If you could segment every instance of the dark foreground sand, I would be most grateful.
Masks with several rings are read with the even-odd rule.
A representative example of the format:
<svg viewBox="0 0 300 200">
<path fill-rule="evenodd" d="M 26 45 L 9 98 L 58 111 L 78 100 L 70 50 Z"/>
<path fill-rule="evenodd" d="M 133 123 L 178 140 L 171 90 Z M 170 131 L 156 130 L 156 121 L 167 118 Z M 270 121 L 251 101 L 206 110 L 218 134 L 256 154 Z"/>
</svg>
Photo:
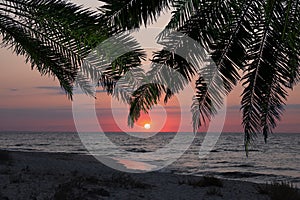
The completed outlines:
<svg viewBox="0 0 300 200">
<path fill-rule="evenodd" d="M 237 181 L 207 179 L 203 181 L 203 177 L 195 177 L 164 173 L 129 174 L 116 171 L 104 166 L 91 156 L 70 154 L 54 153 L 45 153 L 5 152 L 0 152 L 0 199 L 19 200 L 35 199 L 42 200 L 54 199 L 58 200 L 109 199 L 131 199 L 160 200 L 169 199 L 173 200 L 206 199 L 217 199 L 240 200 L 246 199 L 257 200 L 269 199 L 268 195 L 259 194 L 257 189 L 258 185 L 253 183 Z"/>
</svg>

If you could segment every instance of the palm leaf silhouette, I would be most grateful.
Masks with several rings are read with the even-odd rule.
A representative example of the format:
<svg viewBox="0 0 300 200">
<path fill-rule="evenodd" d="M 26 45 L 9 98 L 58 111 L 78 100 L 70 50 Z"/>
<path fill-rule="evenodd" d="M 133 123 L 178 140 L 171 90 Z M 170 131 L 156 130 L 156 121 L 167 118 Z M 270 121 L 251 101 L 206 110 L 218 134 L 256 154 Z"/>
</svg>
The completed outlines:
<svg viewBox="0 0 300 200">
<path fill-rule="evenodd" d="M 104 13 L 105 13 L 106 17 L 108 21 L 115 29 L 120 30 L 129 30 L 133 29 L 138 28 L 142 25 L 147 26 L 147 24 L 151 23 L 157 20 L 157 17 L 161 14 L 163 10 L 169 8 L 170 0 L 155 0 L 151 1 L 137 0 L 127 0 L 123 1 L 115 0 L 100 0 L 107 4 L 98 9 Z"/>
<path fill-rule="evenodd" d="M 76 76 L 76 72 L 81 64 L 82 60 L 97 43 L 108 37 L 108 31 L 103 24 L 99 23 L 99 16 L 92 12 L 70 3 L 64 1 L 52 0 L 32 0 L 28 1 L 22 0 L 5 0 L 0 2 L 0 32 L 2 36 L 2 46 L 12 49 L 18 55 L 25 56 L 27 62 L 31 63 L 32 67 L 37 69 L 42 75 L 49 74 L 58 78 L 62 87 L 67 93 L 69 98 L 72 98 L 72 85 Z"/>
<path fill-rule="evenodd" d="M 247 151 L 248 145 L 256 134 L 262 132 L 267 140 L 267 136 L 276 127 L 276 123 L 280 118 L 284 109 L 285 102 L 287 98 L 287 89 L 292 87 L 293 83 L 297 80 L 297 76 L 299 76 L 299 47 L 290 44 L 299 40 L 299 30 L 288 28 L 287 19 L 290 18 L 290 23 L 299 27 L 299 6 L 297 7 L 298 2 L 296 1 L 286 3 L 275 1 L 261 1 L 258 8 L 255 10 L 257 18 L 253 24 L 252 33 L 253 37 L 253 41 L 249 47 L 247 58 L 249 64 L 244 70 L 245 74 L 243 78 L 245 89 L 243 93 L 242 105 L 243 115 L 243 122 L 245 129 L 245 139 L 246 149 Z M 291 12 L 298 12 L 298 14 L 293 16 L 289 14 Z M 287 34 L 287 29 L 292 32 Z M 292 33 L 293 37 L 288 35 Z"/>
<path fill-rule="evenodd" d="M 206 70 L 197 71 L 197 66 L 183 61 L 180 57 L 174 56 L 174 52 L 161 51 L 154 54 L 153 62 L 156 67 L 158 62 L 172 67 L 172 63 L 180 73 L 190 81 L 196 71 L 199 78 L 196 82 L 196 92 L 192 107 L 194 126 L 195 131 L 204 122 L 216 113 L 216 107 L 222 106 L 222 97 L 230 92 L 241 79 L 245 88 L 242 97 L 243 124 L 245 133 L 245 147 L 247 152 L 250 143 L 255 138 L 257 133 L 263 133 L 266 139 L 268 134 L 274 129 L 284 110 L 284 106 L 287 98 L 287 90 L 293 88 L 299 80 L 299 17 L 299 0 L 280 1 L 268 0 L 251 1 L 247 0 L 228 0 L 224 1 L 218 0 L 186 0 L 184 1 L 172 1 L 169 5 L 174 9 L 172 18 L 164 31 L 159 35 L 158 39 L 164 38 L 170 29 L 178 31 L 192 38 L 201 44 L 211 56 L 218 69 L 211 71 L 208 65 Z M 167 88 L 152 84 L 135 91 L 131 107 L 131 114 L 138 116 L 140 111 L 150 109 L 161 97 L 166 92 L 165 100 L 172 96 L 172 92 Z M 225 91 L 218 88 L 215 77 L 221 77 L 224 84 Z M 140 19 L 135 28 L 142 24 Z M 129 26 L 124 25 L 123 29 L 128 29 Z M 155 75 L 158 79 L 164 75 Z M 132 115 L 131 120 L 138 119 Z M 142 10 L 136 16 L 141 16 Z M 216 88 L 211 91 L 207 88 Z M 120 22 L 118 26 L 123 26 Z M 242 78 L 239 76 L 243 72 Z"/>
<path fill-rule="evenodd" d="M 246 152 L 258 133 L 262 133 L 267 141 L 268 134 L 275 128 L 283 113 L 288 94 L 288 90 L 293 88 L 299 81 L 300 52 L 300 0 L 288 0 L 284 1 L 266 0 L 251 1 L 247 0 L 182 0 L 178 1 L 158 0 L 153 1 L 131 0 L 122 1 L 114 0 L 102 0 L 107 4 L 99 8 L 99 12 L 93 12 L 63 1 L 53 0 L 48 1 L 44 0 L 5 0 L 0 3 L 0 32 L 3 38 L 2 45 L 12 49 L 19 55 L 24 55 L 29 62 L 43 74 L 50 74 L 56 76 L 59 80 L 61 85 L 71 97 L 73 84 L 76 76 L 81 81 L 81 86 L 86 92 L 91 93 L 85 80 L 89 78 L 94 78 L 111 94 L 117 98 L 131 105 L 128 121 L 131 126 L 139 118 L 141 110 L 146 112 L 164 96 L 165 103 L 176 93 L 181 91 L 188 83 L 196 79 L 196 90 L 191 109 L 193 113 L 193 124 L 195 132 L 208 119 L 215 115 L 218 107 L 222 107 L 224 95 L 228 95 L 238 82 L 242 81 L 244 88 L 242 95 L 242 109 Z M 125 30 L 135 29 L 156 21 L 162 12 L 170 7 L 173 9 L 172 17 L 165 30 L 157 37 L 167 48 L 154 53 L 152 60 L 152 68 L 146 75 L 140 67 L 145 54 L 136 41 L 126 35 L 121 34 L 115 47 L 109 43 L 103 54 L 106 58 L 101 59 L 93 49 L 106 41 L 109 37 L 114 36 Z M 214 63 L 210 63 L 204 68 L 192 60 L 200 59 L 200 65 L 205 63 L 205 58 L 196 49 L 185 49 L 184 42 L 175 38 L 164 41 L 172 30 L 179 32 L 198 42 L 211 57 Z M 114 60 L 105 59 L 112 56 L 122 44 L 128 43 L 128 53 L 119 56 Z M 179 73 L 181 78 L 177 77 L 175 83 L 170 70 L 174 70 Z M 184 57 L 176 55 L 179 49 L 186 53 Z M 141 82 L 150 83 L 137 88 Z M 168 88 L 169 83 L 173 81 L 172 88 Z M 217 84 L 221 81 L 223 85 Z"/>
</svg>

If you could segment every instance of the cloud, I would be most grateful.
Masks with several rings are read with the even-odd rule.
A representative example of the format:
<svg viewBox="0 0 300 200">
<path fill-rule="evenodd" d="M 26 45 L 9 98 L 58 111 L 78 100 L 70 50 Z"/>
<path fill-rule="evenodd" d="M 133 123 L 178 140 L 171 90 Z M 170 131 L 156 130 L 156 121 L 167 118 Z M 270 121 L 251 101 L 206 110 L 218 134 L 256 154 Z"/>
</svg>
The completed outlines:
<svg viewBox="0 0 300 200">
<path fill-rule="evenodd" d="M 54 91 L 55 93 L 56 94 L 61 95 L 63 94 L 64 96 L 65 92 L 61 87 L 57 86 L 36 86 L 38 87 L 34 87 L 34 89 L 43 90 L 47 90 L 52 92 L 48 94 L 54 95 L 53 94 Z"/>
<path fill-rule="evenodd" d="M 16 92 L 20 90 L 16 88 L 9 88 L 8 90 L 12 92 Z"/>
<path fill-rule="evenodd" d="M 38 86 L 36 87 L 35 88 L 35 89 L 48 90 L 62 90 L 61 87 L 55 86 Z"/>
<path fill-rule="evenodd" d="M 77 90 L 77 87 L 74 87 L 73 93 L 76 95 L 86 94 L 83 90 L 79 88 Z M 96 93 L 105 93 L 108 91 L 101 89 L 96 90 Z M 94 92 L 95 90 L 95 88 L 91 88 L 92 92 Z"/>
</svg>

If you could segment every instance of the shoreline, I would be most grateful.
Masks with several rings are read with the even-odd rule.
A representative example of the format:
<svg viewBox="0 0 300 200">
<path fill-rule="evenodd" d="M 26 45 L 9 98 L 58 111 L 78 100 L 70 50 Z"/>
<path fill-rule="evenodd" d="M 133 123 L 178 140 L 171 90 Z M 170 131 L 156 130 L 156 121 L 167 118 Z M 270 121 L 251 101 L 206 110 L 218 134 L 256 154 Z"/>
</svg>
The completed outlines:
<svg viewBox="0 0 300 200">
<path fill-rule="evenodd" d="M 88 155 L 61 153 L 34 152 L 0 151 L 0 176 L 1 180 L 0 185 L 0 199 L 77 199 L 73 197 L 80 199 L 229 199 L 258 199 L 267 200 L 270 198 L 265 194 L 260 194 L 258 188 L 265 185 L 250 182 L 197 176 L 187 175 L 181 175 L 173 173 L 161 172 L 153 172 L 138 174 L 132 174 L 116 171 L 102 164 L 92 156 Z"/>
<path fill-rule="evenodd" d="M 248 182 L 258 184 L 264 184 L 273 182 L 272 180 L 268 181 L 257 181 L 249 178 L 253 177 L 266 176 L 270 176 L 268 175 L 274 176 L 276 175 L 271 174 L 265 174 L 253 172 L 235 171 L 228 171 L 222 172 L 218 171 L 214 172 L 204 172 L 203 174 L 199 173 L 179 172 L 173 169 L 162 169 L 164 170 L 153 171 L 156 173 L 162 173 L 173 174 L 189 176 L 201 177 L 204 176 L 215 176 L 221 179 L 233 181 L 237 181 Z M 85 156 L 90 157 L 90 159 L 96 161 L 94 162 L 99 162 L 100 165 L 106 168 L 107 168 L 111 169 L 96 159 L 94 156 L 87 151 L 77 152 L 56 152 L 36 151 L 26 150 L 24 151 L 16 149 L 10 150 L 12 149 L 6 150 L 8 149 L 0 149 L 0 153 L 4 151 L 4 152 L 8 152 L 22 154 L 26 155 L 28 154 L 41 155 L 41 158 L 43 155 L 50 156 L 60 155 L 63 156 L 72 156 L 77 158 L 78 159 Z M 126 166 L 120 162 L 116 160 L 114 160 L 114 164 L 115 166 L 117 162 L 119 168 L 123 168 L 125 172 Z M 295 186 L 299 189 L 299 185 L 295 184 L 294 186 Z M 241 178 L 245 178 L 245 180 L 240 180 Z M 142 173 L 145 173 L 142 171 L 141 169 Z M 138 171 L 140 170 L 135 170 Z"/>
</svg>

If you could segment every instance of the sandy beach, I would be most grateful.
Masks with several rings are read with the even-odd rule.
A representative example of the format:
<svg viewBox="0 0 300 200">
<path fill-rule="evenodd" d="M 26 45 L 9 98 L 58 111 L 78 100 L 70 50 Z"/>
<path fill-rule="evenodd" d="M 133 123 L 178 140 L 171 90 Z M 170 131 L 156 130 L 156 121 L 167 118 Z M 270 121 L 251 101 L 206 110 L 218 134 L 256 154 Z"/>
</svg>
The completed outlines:
<svg viewBox="0 0 300 200">
<path fill-rule="evenodd" d="M 129 174 L 116 171 L 105 166 L 99 162 L 92 156 L 75 154 L 53 153 L 13 152 L 8 152 L 2 151 L 0 157 L 1 157 L 0 172 L 0 199 L 18 200 L 35 199 L 40 200 L 53 199 L 57 200 L 80 199 L 147 199 L 151 200 L 170 199 L 208 199 L 235 199 L 239 200 L 246 199 L 266 200 L 271 199 L 265 194 L 261 194 L 258 189 L 260 185 L 254 183 L 228 180 L 222 180 L 211 177 L 198 177 L 156 172 L 139 174 Z"/>
</svg>

